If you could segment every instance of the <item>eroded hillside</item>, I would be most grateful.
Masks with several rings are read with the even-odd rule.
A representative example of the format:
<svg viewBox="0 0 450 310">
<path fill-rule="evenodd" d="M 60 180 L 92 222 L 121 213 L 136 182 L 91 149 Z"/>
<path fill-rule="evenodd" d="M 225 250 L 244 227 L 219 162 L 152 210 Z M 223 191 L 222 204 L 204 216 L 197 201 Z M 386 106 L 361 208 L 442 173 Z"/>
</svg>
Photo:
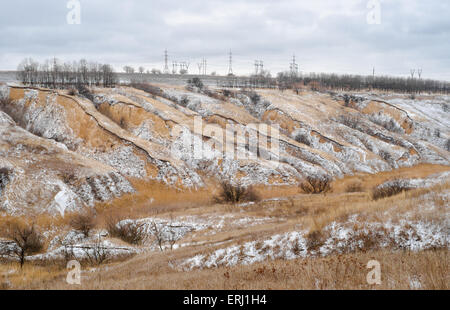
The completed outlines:
<svg viewBox="0 0 450 310">
<path fill-rule="evenodd" d="M 119 87 L 112 89 L 93 88 L 94 101 L 68 92 L 12 86 L 1 88 L 3 100 L 1 119 L 1 166 L 3 170 L 0 207 L 8 213 L 23 212 L 33 209 L 42 212 L 68 208 L 75 209 L 115 198 L 125 193 L 134 191 L 133 181 L 164 183 L 174 187 L 194 189 L 209 186 L 224 180 L 240 180 L 245 184 L 276 185 L 293 185 L 310 175 L 319 176 L 327 175 L 337 178 L 361 172 L 373 173 L 425 163 L 449 165 L 450 112 L 450 98 L 446 96 L 427 96 L 414 100 L 398 95 L 385 96 L 373 94 L 328 94 L 312 92 L 295 93 L 291 91 L 265 90 L 254 91 L 201 89 L 190 87 L 159 85 L 145 88 Z M 234 131 L 243 133 L 244 139 L 226 139 L 234 136 Z M 275 129 L 279 125 L 279 135 Z"/>
</svg>

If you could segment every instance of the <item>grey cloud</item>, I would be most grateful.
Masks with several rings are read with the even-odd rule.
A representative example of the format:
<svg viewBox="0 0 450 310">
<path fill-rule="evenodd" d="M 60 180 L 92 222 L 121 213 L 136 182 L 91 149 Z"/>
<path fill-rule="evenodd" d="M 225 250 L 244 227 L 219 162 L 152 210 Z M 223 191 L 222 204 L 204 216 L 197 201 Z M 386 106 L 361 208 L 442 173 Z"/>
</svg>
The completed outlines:
<svg viewBox="0 0 450 310">
<path fill-rule="evenodd" d="M 0 69 L 15 69 L 18 59 L 31 56 L 40 59 L 56 56 L 65 60 L 83 57 L 94 60 L 110 62 L 119 68 L 126 64 L 137 65 L 142 64 L 148 68 L 161 67 L 163 50 L 168 48 L 171 59 L 195 61 L 205 56 L 209 61 L 211 70 L 227 73 L 227 53 L 231 47 L 235 55 L 236 73 L 250 73 L 254 59 L 266 60 L 266 67 L 274 73 L 287 69 L 290 58 L 296 52 L 302 70 L 368 74 L 375 65 L 378 74 L 406 75 L 411 67 L 423 67 L 425 77 L 450 80 L 450 58 L 448 52 L 450 48 L 450 5 L 442 1 L 400 0 L 382 0 L 381 5 L 381 25 L 367 25 L 366 18 L 368 10 L 366 0 L 319 1 L 223 0 L 210 1 L 192 0 L 113 1 L 99 0 L 93 1 L 81 0 L 82 10 L 82 25 L 67 25 L 66 20 L 67 9 L 65 0 L 54 1 L 48 0 L 34 1 L 16 0 L 3 2 L 0 14 Z"/>
</svg>

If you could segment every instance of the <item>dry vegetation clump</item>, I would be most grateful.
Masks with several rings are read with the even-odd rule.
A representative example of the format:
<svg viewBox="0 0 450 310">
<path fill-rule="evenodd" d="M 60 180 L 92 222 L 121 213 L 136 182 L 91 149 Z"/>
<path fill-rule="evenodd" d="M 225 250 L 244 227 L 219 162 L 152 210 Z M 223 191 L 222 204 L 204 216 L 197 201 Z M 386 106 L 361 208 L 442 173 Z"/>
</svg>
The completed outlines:
<svg viewBox="0 0 450 310">
<path fill-rule="evenodd" d="M 74 88 L 70 88 L 68 91 L 68 95 L 71 96 L 76 96 L 78 94 L 78 90 Z"/>
<path fill-rule="evenodd" d="M 307 194 L 317 194 L 324 193 L 328 192 L 331 188 L 332 178 L 328 176 L 317 177 L 315 176 L 308 176 L 305 181 L 300 184 L 301 189 Z"/>
<path fill-rule="evenodd" d="M 261 200 L 260 196 L 256 192 L 253 187 L 249 186 L 244 186 L 240 184 L 233 184 L 229 182 L 221 182 L 221 190 L 218 196 L 214 197 L 215 202 L 220 203 L 228 203 L 251 202 L 256 202 Z"/>
<path fill-rule="evenodd" d="M 160 88 L 156 86 L 146 83 L 131 83 L 130 86 L 137 89 L 141 90 L 152 95 L 153 96 L 158 96 L 162 97 L 164 94 L 163 90 Z"/>
<path fill-rule="evenodd" d="M 96 216 L 93 211 L 85 211 L 87 212 L 80 213 L 73 216 L 70 222 L 71 227 L 74 229 L 81 232 L 86 237 L 88 237 L 91 230 L 95 228 L 97 223 L 96 218 Z"/>
<path fill-rule="evenodd" d="M 107 230 L 111 237 L 118 238 L 130 244 L 137 245 L 141 244 L 146 240 L 145 224 L 143 223 L 127 222 L 129 223 L 122 223 L 111 220 L 111 221 L 107 223 Z"/>
<path fill-rule="evenodd" d="M 347 193 L 351 193 L 362 192 L 363 190 L 362 185 L 363 184 L 356 182 L 348 185 L 345 190 Z"/>
<path fill-rule="evenodd" d="M 0 168 L 0 196 L 3 190 L 6 186 L 9 181 L 10 177 L 12 173 L 10 169 L 4 168 Z"/>
<path fill-rule="evenodd" d="M 1 110 L 5 111 L 5 107 L 6 108 L 11 105 L 12 101 L 12 99 L 8 97 L 4 96 L 0 96 L 0 110 Z"/>
<path fill-rule="evenodd" d="M 372 199 L 374 200 L 378 200 L 384 198 L 390 197 L 398 194 L 402 192 L 408 191 L 412 189 L 412 187 L 407 184 L 404 180 L 392 180 L 394 181 L 387 182 L 376 187 L 372 190 Z"/>
<path fill-rule="evenodd" d="M 306 245 L 309 251 L 316 251 L 324 244 L 325 240 L 325 238 L 322 232 L 323 231 L 316 230 L 311 232 L 306 236 L 307 241 Z"/>
<path fill-rule="evenodd" d="M 40 232 L 36 229 L 35 225 L 20 221 L 14 221 L 9 223 L 7 228 L 5 229 L 4 236 L 14 242 L 14 246 L 10 248 L 8 255 L 18 257 L 21 268 L 24 265 L 26 256 L 40 252 L 44 248 L 44 243 L 43 238 Z"/>
</svg>

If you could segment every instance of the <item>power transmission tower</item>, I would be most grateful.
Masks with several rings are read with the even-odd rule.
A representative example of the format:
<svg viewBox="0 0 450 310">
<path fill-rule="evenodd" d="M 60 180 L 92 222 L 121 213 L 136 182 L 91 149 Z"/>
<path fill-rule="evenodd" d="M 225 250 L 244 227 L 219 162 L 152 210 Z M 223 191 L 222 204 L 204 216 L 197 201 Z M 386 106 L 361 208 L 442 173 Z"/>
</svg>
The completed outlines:
<svg viewBox="0 0 450 310">
<path fill-rule="evenodd" d="M 375 67 L 373 67 L 373 72 L 372 76 L 373 74 L 373 79 L 375 75 Z"/>
<path fill-rule="evenodd" d="M 418 72 L 419 79 L 421 79 L 422 73 L 422 68 L 421 68 L 420 69 L 419 68 L 417 72 Z"/>
<path fill-rule="evenodd" d="M 290 65 L 290 71 L 292 76 L 297 76 L 298 74 L 298 64 L 296 62 L 295 54 L 294 54 L 292 59 L 292 63 Z"/>
<path fill-rule="evenodd" d="M 411 76 L 413 79 L 415 74 L 415 69 L 412 69 L 410 70 Z"/>
<path fill-rule="evenodd" d="M 255 65 L 254 63 L 255 69 L 255 75 L 258 75 L 263 74 L 264 70 L 264 64 L 262 60 L 255 60 Z"/>
<path fill-rule="evenodd" d="M 162 71 L 166 74 L 169 74 L 168 59 L 168 53 L 167 48 L 164 53 L 165 63 L 164 70 Z"/>
<path fill-rule="evenodd" d="M 204 59 L 203 58 L 202 63 L 197 63 L 199 71 L 199 75 L 201 75 L 203 70 Z"/>
<path fill-rule="evenodd" d="M 203 62 L 203 75 L 207 75 L 207 61 L 204 57 Z"/>
<path fill-rule="evenodd" d="M 232 62 L 232 52 L 230 49 L 229 56 L 229 66 L 228 75 L 233 75 Z"/>
</svg>

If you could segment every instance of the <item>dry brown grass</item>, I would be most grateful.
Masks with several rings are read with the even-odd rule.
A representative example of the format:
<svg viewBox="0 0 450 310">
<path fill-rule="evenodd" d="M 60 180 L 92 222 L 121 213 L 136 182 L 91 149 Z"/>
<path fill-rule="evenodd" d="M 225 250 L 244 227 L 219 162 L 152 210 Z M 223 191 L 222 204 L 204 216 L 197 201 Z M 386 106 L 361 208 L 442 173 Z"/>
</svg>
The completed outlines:
<svg viewBox="0 0 450 310">
<path fill-rule="evenodd" d="M 389 220 L 395 221 L 404 217 L 405 213 L 416 215 L 418 219 L 441 220 L 449 205 L 448 198 L 440 194 L 450 188 L 450 182 L 429 188 L 417 189 L 377 201 L 372 200 L 369 192 L 346 193 L 347 185 L 359 181 L 364 189 L 398 177 L 422 177 L 442 170 L 431 166 L 426 168 L 418 166 L 418 172 L 415 176 L 412 169 L 401 169 L 382 176 L 374 175 L 346 179 L 343 187 L 335 181 L 332 193 L 314 195 L 298 194 L 298 188 L 270 187 L 266 192 L 259 186 L 258 191 L 264 196 L 277 197 L 279 193 L 288 193 L 286 200 L 264 201 L 243 207 L 236 206 L 228 208 L 220 204 L 211 204 L 212 191 L 181 192 L 168 188 L 141 184 L 143 192 L 137 195 L 134 205 L 131 196 L 116 200 L 116 204 L 97 206 L 98 217 L 105 219 L 108 214 L 117 215 L 121 218 L 137 218 L 147 216 L 169 217 L 185 216 L 214 217 L 229 214 L 238 217 L 272 217 L 270 221 L 253 226 L 232 227 L 226 222 L 222 230 L 211 234 L 210 230 L 186 236 L 182 242 L 198 242 L 196 246 L 190 246 L 162 253 L 150 253 L 119 263 L 107 264 L 107 271 L 102 265 L 96 272 L 83 274 L 83 289 L 88 288 L 182 289 L 186 288 L 199 289 L 227 288 L 254 289 L 264 288 L 271 289 L 335 288 L 350 289 L 371 288 L 365 283 L 366 265 L 370 257 L 379 260 L 382 266 L 383 284 L 373 288 L 409 288 L 410 279 L 419 278 L 423 288 L 439 289 L 448 288 L 448 250 L 427 251 L 418 253 L 380 251 L 372 246 L 377 235 L 359 236 L 365 247 L 364 251 L 343 255 L 288 261 L 282 260 L 268 261 L 250 266 L 222 267 L 216 269 L 181 272 L 170 268 L 169 264 L 200 254 L 208 254 L 215 250 L 233 245 L 241 245 L 249 241 L 265 240 L 271 236 L 300 229 L 309 229 L 310 242 L 319 244 L 323 238 L 320 231 L 333 221 L 345 221 L 350 215 L 358 214 L 360 223 L 373 220 L 381 222 Z M 66 272 L 63 268 L 35 266 L 39 271 L 29 269 L 31 276 L 24 276 L 25 280 L 17 284 L 19 288 L 54 288 L 58 289 L 77 288 L 65 286 L 64 277 Z M 434 202 L 435 208 L 428 211 L 421 208 L 425 201 L 424 194 Z M 33 271 L 45 274 L 43 284 L 32 277 Z M 145 204 L 151 197 L 159 197 L 159 203 Z M 6 270 L 4 265 L 0 265 L 0 270 Z M 56 218 L 60 223 L 64 223 L 62 219 Z"/>
<path fill-rule="evenodd" d="M 66 271 L 56 267 L 43 268 L 31 265 L 25 267 L 23 271 L 16 271 L 7 277 L 11 284 L 10 288 L 29 289 L 43 288 L 48 289 L 196 289 L 225 289 L 229 290 L 242 289 L 256 290 L 265 289 L 400 289 L 413 289 L 412 280 L 420 281 L 421 289 L 446 290 L 450 289 L 449 268 L 449 252 L 445 250 L 418 252 L 392 252 L 382 251 L 331 256 L 323 258 L 311 258 L 291 260 L 275 260 L 249 265 L 190 271 L 178 271 L 169 267 L 170 255 L 159 254 L 139 256 L 120 264 L 109 265 L 107 269 L 101 268 L 92 273 L 83 273 L 81 286 L 71 286 L 65 283 Z M 381 285 L 369 285 L 366 280 L 367 273 L 371 270 L 366 267 L 369 260 L 378 260 L 381 266 Z"/>
</svg>

